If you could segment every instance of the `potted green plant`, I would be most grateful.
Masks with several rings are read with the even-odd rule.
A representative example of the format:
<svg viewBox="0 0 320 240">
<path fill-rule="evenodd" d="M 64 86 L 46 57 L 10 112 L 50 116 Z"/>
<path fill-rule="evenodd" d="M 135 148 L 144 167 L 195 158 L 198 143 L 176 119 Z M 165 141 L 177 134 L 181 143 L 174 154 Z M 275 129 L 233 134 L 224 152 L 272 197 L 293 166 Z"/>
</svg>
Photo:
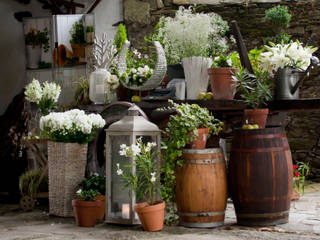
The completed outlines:
<svg viewBox="0 0 320 240">
<path fill-rule="evenodd" d="M 85 36 L 85 30 L 83 24 L 80 19 L 80 21 L 74 23 L 70 31 L 71 37 L 70 42 L 72 49 L 74 58 L 85 58 L 85 43 L 86 45 Z"/>
<path fill-rule="evenodd" d="M 94 37 L 94 27 L 92 26 L 86 26 L 86 35 L 85 33 L 86 37 L 86 43 L 91 44 L 93 43 Z"/>
<path fill-rule="evenodd" d="M 291 15 L 288 11 L 288 10 L 287 6 L 283 6 L 279 5 L 278 6 L 268 9 L 265 12 L 265 21 L 273 27 L 273 31 L 277 34 L 282 33 L 283 29 L 288 28 L 291 19 Z"/>
<path fill-rule="evenodd" d="M 104 219 L 105 211 L 106 207 L 106 203 L 105 190 L 106 180 L 105 176 L 100 176 L 99 174 L 95 173 L 94 174 L 82 180 L 79 186 L 82 191 L 86 191 L 93 190 L 99 193 L 95 196 L 94 200 L 98 200 L 102 202 L 101 206 L 98 207 L 98 212 L 97 219 L 102 220 Z"/>
<path fill-rule="evenodd" d="M 134 191 L 141 200 L 146 201 L 144 202 L 136 204 L 134 208 L 138 215 L 143 228 L 146 231 L 158 231 L 163 228 L 164 216 L 165 202 L 160 200 L 156 200 L 156 194 L 160 192 L 160 184 L 159 177 L 160 179 L 159 168 L 154 154 L 159 154 L 153 150 L 157 143 L 152 142 L 144 143 L 140 137 L 136 142 L 130 146 L 126 146 L 125 144 L 120 145 L 119 155 L 129 157 L 134 157 L 134 161 L 133 165 L 123 166 L 131 169 L 134 165 L 136 169 L 136 174 L 127 173 L 124 168 L 123 170 L 118 162 L 117 167 L 117 174 L 122 176 L 124 183 L 124 187 Z"/>
<path fill-rule="evenodd" d="M 77 194 L 77 199 L 72 199 L 72 203 L 74 214 L 75 219 L 78 226 L 85 227 L 91 227 L 95 226 L 97 217 L 97 209 L 102 205 L 102 201 L 96 201 L 95 198 L 99 193 L 98 191 L 92 189 L 88 190 L 83 190 L 79 189 L 76 194 Z"/>
<path fill-rule="evenodd" d="M 38 68 L 39 64 L 41 60 L 41 54 L 42 48 L 46 53 L 49 49 L 49 44 L 48 29 L 44 27 L 43 31 L 38 30 L 33 28 L 25 35 L 25 40 L 27 55 L 27 68 L 34 69 Z"/>
<path fill-rule="evenodd" d="M 175 64 L 182 61 L 185 75 L 187 90 L 187 99 L 197 99 L 199 92 L 207 92 L 208 82 L 208 77 L 207 70 L 212 64 L 211 56 L 216 56 L 225 53 L 228 49 L 228 39 L 225 35 L 229 29 L 227 22 L 222 19 L 218 14 L 212 13 L 195 13 L 196 9 L 180 7 L 179 10 L 175 12 L 175 17 L 162 17 L 159 22 L 159 27 L 157 37 L 164 47 L 164 48 L 168 64 Z"/>
<path fill-rule="evenodd" d="M 258 124 L 260 128 L 265 128 L 267 118 L 269 111 L 267 108 L 260 108 L 266 105 L 268 101 L 272 99 L 271 91 L 272 81 L 269 76 L 268 73 L 258 69 L 255 70 L 255 74 L 250 74 L 244 69 L 237 73 L 233 76 L 233 80 L 237 87 L 237 91 L 241 92 L 240 96 L 249 108 L 244 110 L 245 124 Z"/>
<path fill-rule="evenodd" d="M 208 69 L 208 73 L 210 77 L 211 89 L 213 96 L 214 100 L 231 100 L 234 98 L 235 90 L 235 85 L 232 80 L 232 76 L 240 69 L 239 62 L 239 57 L 238 53 L 234 52 L 229 55 L 220 55 L 214 58 L 211 68 Z"/>
</svg>

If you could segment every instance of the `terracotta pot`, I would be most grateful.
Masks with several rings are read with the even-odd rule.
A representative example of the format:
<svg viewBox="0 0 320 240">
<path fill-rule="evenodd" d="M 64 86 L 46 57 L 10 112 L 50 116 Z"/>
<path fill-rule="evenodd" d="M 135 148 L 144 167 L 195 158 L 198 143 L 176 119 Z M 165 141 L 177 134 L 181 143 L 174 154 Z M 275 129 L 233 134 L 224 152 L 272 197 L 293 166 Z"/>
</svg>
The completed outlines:
<svg viewBox="0 0 320 240">
<path fill-rule="evenodd" d="M 244 111 L 244 115 L 245 121 L 243 122 L 250 124 L 258 124 L 259 126 L 259 128 L 265 128 L 267 118 L 269 111 L 269 109 L 245 109 Z"/>
<path fill-rule="evenodd" d="M 72 200 L 72 204 L 77 225 L 79 226 L 86 227 L 91 227 L 95 226 L 97 217 L 97 213 L 98 207 L 100 207 L 102 203 L 102 201 L 86 201 L 75 199 L 76 200 Z"/>
<path fill-rule="evenodd" d="M 231 81 L 232 79 L 232 75 L 234 75 L 238 70 L 239 69 L 227 68 L 208 68 L 208 73 L 210 77 L 211 86 L 211 90 L 213 94 L 213 99 L 218 100 L 232 100 L 234 97 L 235 87 L 236 85 Z"/>
<path fill-rule="evenodd" d="M 208 137 L 209 132 L 209 128 L 198 128 L 198 135 L 195 140 L 191 141 L 187 146 L 187 148 L 196 149 L 205 149 Z M 193 135 L 193 131 L 190 135 L 191 136 Z"/>
<path fill-rule="evenodd" d="M 76 44 L 71 44 L 72 49 L 73 53 L 73 57 L 78 58 L 85 58 L 85 47 L 84 45 Z"/>
<path fill-rule="evenodd" d="M 157 201 L 157 205 L 150 205 L 146 202 L 140 203 L 135 205 L 135 210 L 137 213 L 139 217 L 141 223 L 144 230 L 150 232 L 162 230 L 163 226 L 164 218 L 165 201 Z"/>
<path fill-rule="evenodd" d="M 94 199 L 97 201 L 101 201 L 101 203 L 98 207 L 97 212 L 97 220 L 103 220 L 105 215 L 106 205 L 106 199 L 105 195 L 96 195 Z"/>
</svg>

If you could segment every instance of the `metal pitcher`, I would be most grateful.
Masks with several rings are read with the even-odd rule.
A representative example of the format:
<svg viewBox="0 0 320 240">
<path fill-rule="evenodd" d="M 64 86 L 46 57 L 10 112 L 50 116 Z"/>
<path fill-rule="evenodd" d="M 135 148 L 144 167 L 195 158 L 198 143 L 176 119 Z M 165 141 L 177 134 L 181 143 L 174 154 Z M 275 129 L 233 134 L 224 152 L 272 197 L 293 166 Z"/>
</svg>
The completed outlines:
<svg viewBox="0 0 320 240">
<path fill-rule="evenodd" d="M 275 90 L 274 99 L 277 100 L 286 100 L 299 99 L 299 86 L 301 86 L 304 79 L 308 76 L 309 72 L 313 67 L 314 66 L 319 66 L 319 59 L 315 56 L 311 57 L 311 63 L 308 68 L 304 71 L 300 69 L 291 67 L 286 67 L 278 70 L 275 76 Z"/>
</svg>

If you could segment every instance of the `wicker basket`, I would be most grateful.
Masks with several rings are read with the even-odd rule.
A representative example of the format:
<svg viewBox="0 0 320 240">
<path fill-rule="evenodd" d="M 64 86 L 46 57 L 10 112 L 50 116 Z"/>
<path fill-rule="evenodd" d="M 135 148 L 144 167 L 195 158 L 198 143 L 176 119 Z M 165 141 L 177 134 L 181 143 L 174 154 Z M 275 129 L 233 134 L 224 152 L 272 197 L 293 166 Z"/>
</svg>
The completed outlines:
<svg viewBox="0 0 320 240">
<path fill-rule="evenodd" d="M 74 199 L 78 184 L 79 184 L 85 175 L 85 170 L 87 159 L 87 144 L 68 143 L 64 143 L 48 141 L 48 159 L 49 181 L 49 214 L 65 217 L 69 217 L 73 216 L 72 199 Z"/>
</svg>

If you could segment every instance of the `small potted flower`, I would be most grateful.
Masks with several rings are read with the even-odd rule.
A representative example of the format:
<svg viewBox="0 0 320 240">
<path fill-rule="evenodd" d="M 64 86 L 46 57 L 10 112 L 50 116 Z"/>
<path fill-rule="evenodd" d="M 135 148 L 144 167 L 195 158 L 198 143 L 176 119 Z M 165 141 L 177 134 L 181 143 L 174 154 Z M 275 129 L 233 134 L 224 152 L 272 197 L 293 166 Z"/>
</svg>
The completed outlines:
<svg viewBox="0 0 320 240">
<path fill-rule="evenodd" d="M 295 164 L 293 164 L 293 173 L 294 177 L 293 182 L 294 191 L 292 192 L 292 196 L 291 200 L 297 200 L 300 198 L 300 194 L 304 194 L 305 183 L 305 179 L 306 177 L 310 172 L 310 170 L 308 164 L 302 162 L 298 162 Z"/>
<path fill-rule="evenodd" d="M 61 87 L 57 84 L 53 82 L 50 83 L 46 81 L 42 84 L 39 83 L 39 81 L 33 78 L 32 82 L 25 86 L 25 91 L 24 93 L 26 97 L 26 99 L 37 104 L 42 116 L 48 115 L 51 110 L 56 108 L 56 104 L 60 95 L 61 91 Z"/>
<path fill-rule="evenodd" d="M 70 42 L 72 49 L 74 58 L 85 58 L 85 46 L 86 42 L 85 35 L 85 29 L 81 20 L 77 22 L 75 22 L 72 26 L 72 27 L 69 32 L 70 32 L 71 37 Z"/>
<path fill-rule="evenodd" d="M 117 174 L 122 176 L 124 183 L 124 187 L 134 191 L 140 199 L 146 201 L 135 205 L 135 210 L 138 215 L 143 228 L 146 231 L 158 231 L 163 228 L 164 216 L 165 202 L 160 200 L 156 200 L 156 194 L 160 193 L 159 184 L 159 167 L 154 154 L 159 154 L 154 149 L 156 143 L 152 142 L 144 143 L 140 137 L 135 144 L 128 146 L 124 144 L 120 145 L 120 149 L 119 154 L 122 156 L 130 157 L 134 156 L 134 161 L 133 165 L 136 169 L 136 174 L 128 173 L 123 168 L 122 170 L 120 164 L 117 164 Z M 123 167 L 133 167 L 131 165 Z"/>
<path fill-rule="evenodd" d="M 100 194 L 97 194 L 94 198 L 94 200 L 98 200 L 102 202 L 102 203 L 98 208 L 98 212 L 97 219 L 99 220 L 103 220 L 104 218 L 106 206 L 106 202 L 105 191 L 106 180 L 105 176 L 100 176 L 99 174 L 95 173 L 94 174 L 84 179 L 79 185 L 81 189 L 81 190 L 86 191 L 93 190 L 98 192 Z"/>
<path fill-rule="evenodd" d="M 43 48 L 44 52 L 48 52 L 49 48 L 49 44 L 48 29 L 44 27 L 43 31 L 33 28 L 25 35 L 25 40 L 27 55 L 27 67 L 31 69 L 35 69 L 39 67 L 39 64 L 41 60 L 41 52 Z"/>
<path fill-rule="evenodd" d="M 97 210 L 103 203 L 100 201 L 96 201 L 95 198 L 99 193 L 98 191 L 92 189 L 88 190 L 84 190 L 80 189 L 76 192 L 77 196 L 77 199 L 73 199 L 72 202 L 73 210 L 77 225 L 83 227 L 91 227 L 95 226 L 97 217 Z"/>
<path fill-rule="evenodd" d="M 216 100 L 231 100 L 234 98 L 235 90 L 235 85 L 232 80 L 232 76 L 237 72 L 240 67 L 239 64 L 239 57 L 238 53 L 234 52 L 229 55 L 221 55 L 214 58 L 211 68 L 208 69 L 208 73 L 210 77 L 211 86 L 211 90 L 213 94 L 213 98 Z"/>
</svg>

